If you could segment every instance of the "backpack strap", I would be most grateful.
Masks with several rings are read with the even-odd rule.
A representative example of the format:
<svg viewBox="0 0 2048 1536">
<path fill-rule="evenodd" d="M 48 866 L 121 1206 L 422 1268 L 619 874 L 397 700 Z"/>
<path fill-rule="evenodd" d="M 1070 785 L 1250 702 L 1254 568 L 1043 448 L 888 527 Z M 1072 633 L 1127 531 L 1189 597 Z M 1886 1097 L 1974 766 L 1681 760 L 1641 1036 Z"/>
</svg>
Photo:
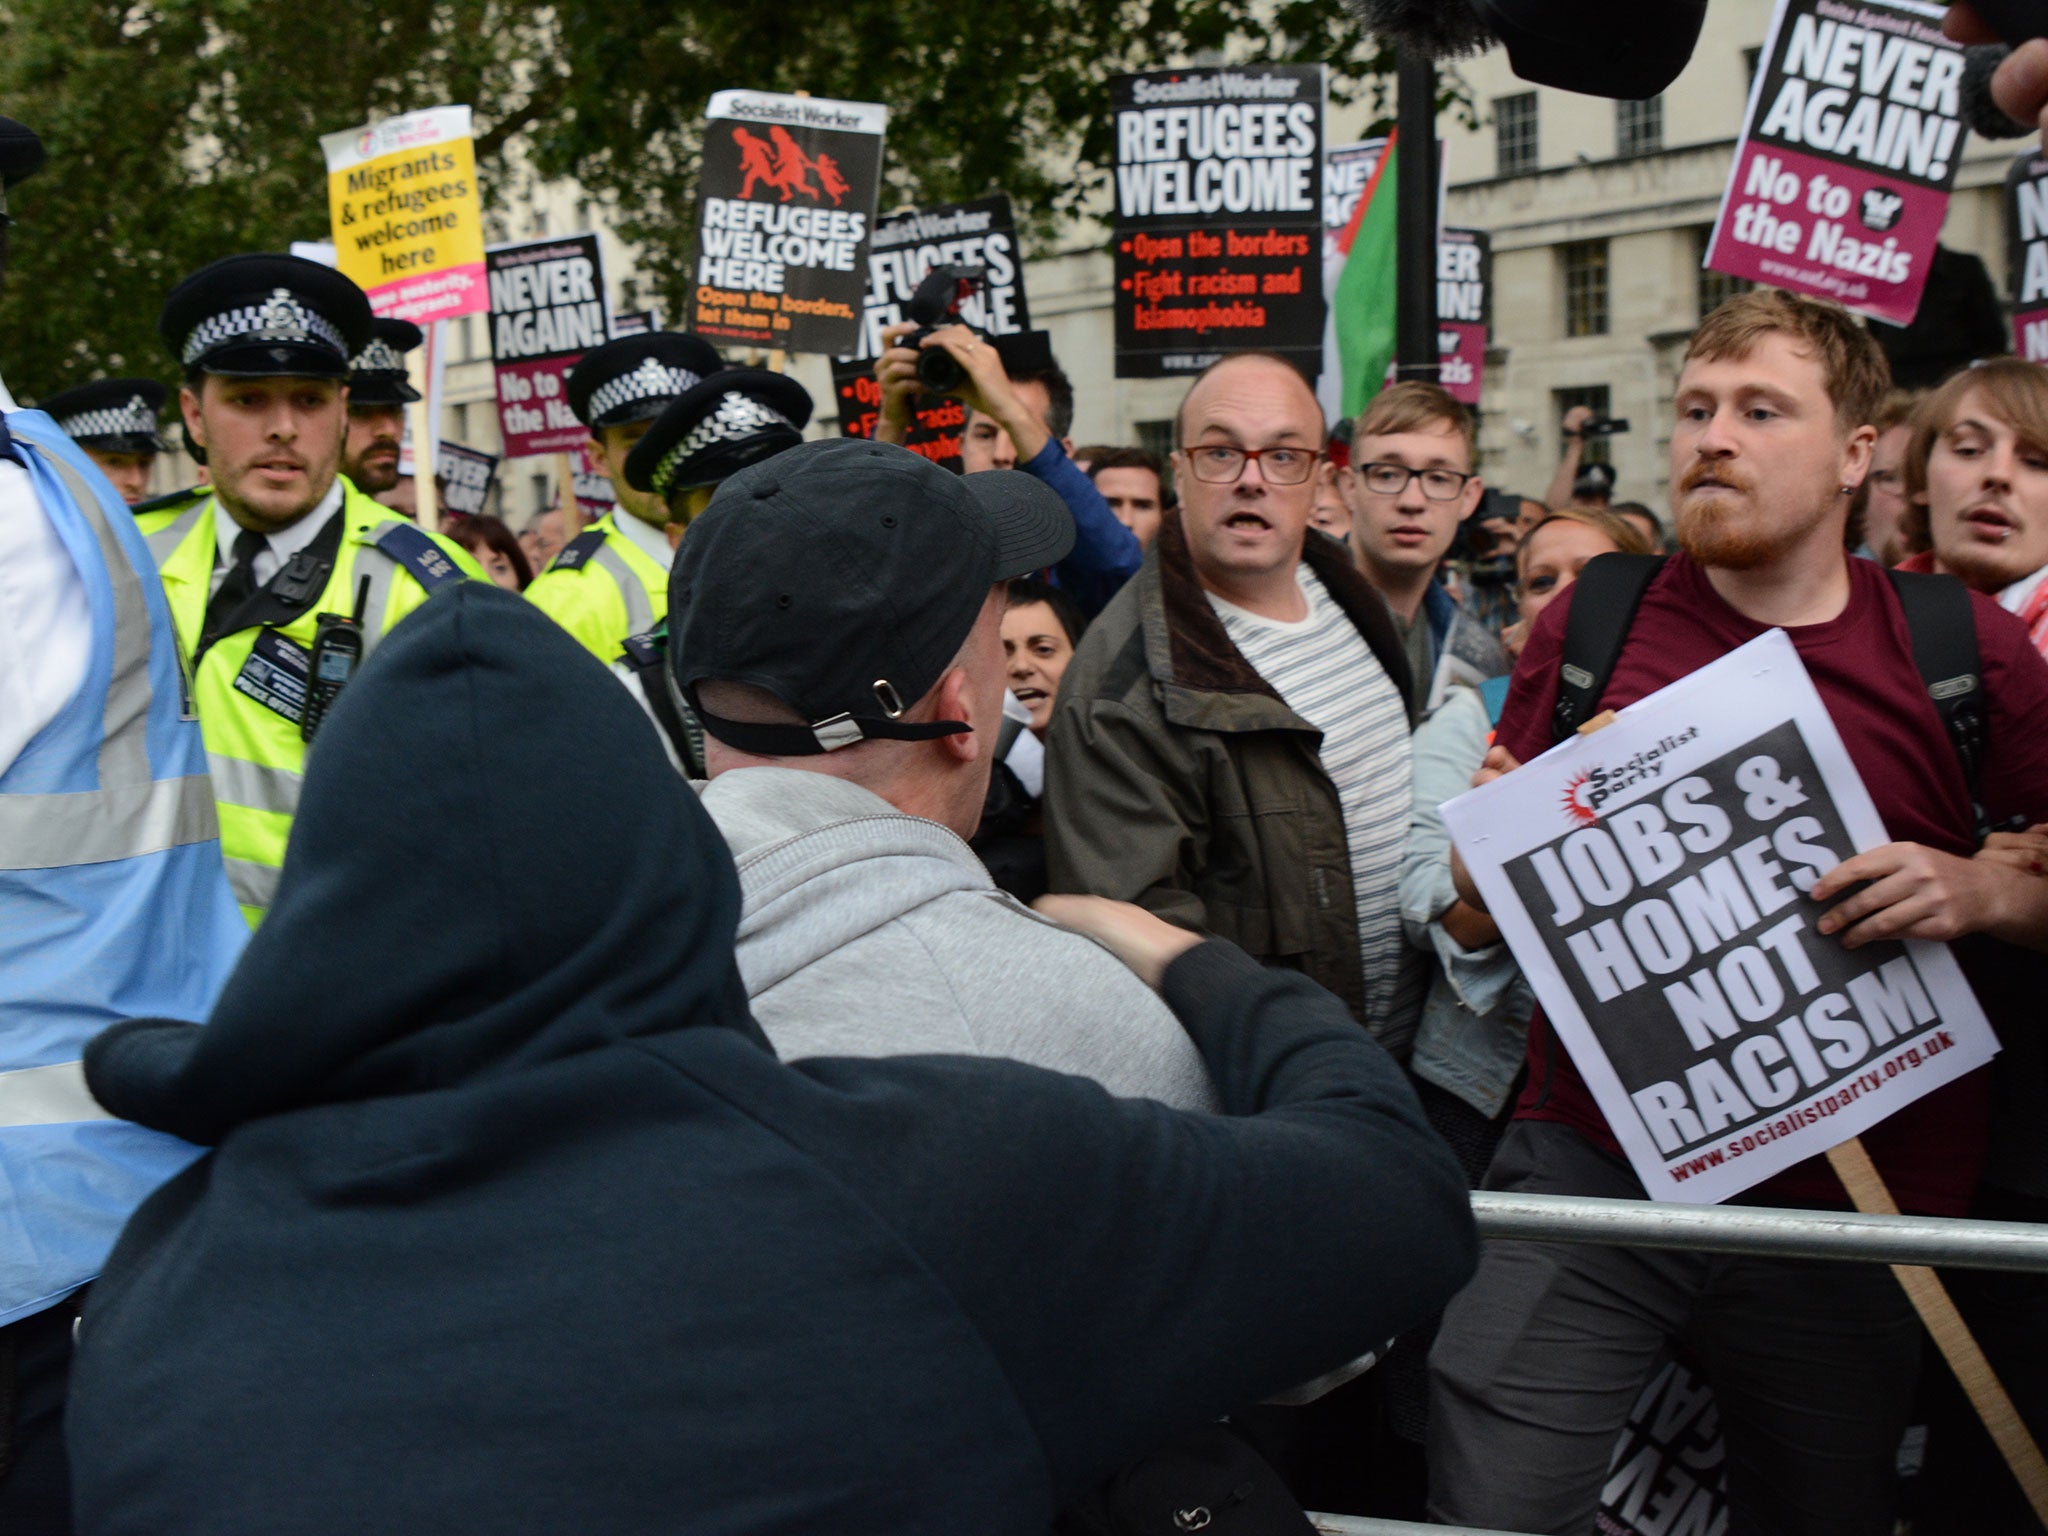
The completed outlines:
<svg viewBox="0 0 2048 1536">
<path fill-rule="evenodd" d="M 627 637 L 620 659 L 638 680 L 650 710 L 692 779 L 705 779 L 702 727 L 678 694 L 666 663 L 668 631 L 665 621 L 651 631 Z"/>
<path fill-rule="evenodd" d="M 1980 843 L 1992 828 L 1980 794 L 1988 714 L 1980 672 L 1978 636 L 1969 591 L 1958 579 L 1947 575 L 1886 570 L 1899 599 L 1910 635 L 1915 664 L 1962 767 L 1967 787 L 1975 837 Z"/>
<path fill-rule="evenodd" d="M 1597 712 L 1598 704 L 1622 650 L 1644 591 L 1666 561 L 1662 555 L 1631 555 L 1616 552 L 1600 555 L 1587 564 L 1574 582 L 1560 662 L 1558 691 L 1552 726 L 1553 741 L 1566 740 Z"/>
</svg>

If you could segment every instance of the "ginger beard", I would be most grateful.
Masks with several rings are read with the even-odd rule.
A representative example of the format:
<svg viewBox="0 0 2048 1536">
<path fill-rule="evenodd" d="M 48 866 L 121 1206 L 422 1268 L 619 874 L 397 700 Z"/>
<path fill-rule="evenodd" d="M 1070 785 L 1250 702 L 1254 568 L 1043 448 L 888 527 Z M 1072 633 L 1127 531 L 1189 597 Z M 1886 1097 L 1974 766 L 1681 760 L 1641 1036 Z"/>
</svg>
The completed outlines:
<svg viewBox="0 0 2048 1536">
<path fill-rule="evenodd" d="M 1701 566 L 1746 571 L 1770 564 L 1806 540 L 1832 511 L 1836 492 L 1815 501 L 1801 513 L 1796 506 L 1767 505 L 1759 500 L 1757 483 L 1744 471 L 1722 460 L 1698 460 L 1680 476 L 1675 514 L 1675 534 L 1681 548 Z"/>
</svg>

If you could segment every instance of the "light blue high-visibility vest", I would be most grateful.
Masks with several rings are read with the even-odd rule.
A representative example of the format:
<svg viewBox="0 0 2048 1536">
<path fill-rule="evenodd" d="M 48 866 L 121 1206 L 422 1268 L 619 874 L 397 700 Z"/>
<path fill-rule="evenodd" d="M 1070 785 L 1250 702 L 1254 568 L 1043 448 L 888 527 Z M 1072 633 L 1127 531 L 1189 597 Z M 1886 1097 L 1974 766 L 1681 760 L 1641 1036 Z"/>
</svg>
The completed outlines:
<svg viewBox="0 0 2048 1536">
<path fill-rule="evenodd" d="M 105 1115 L 85 1089 L 80 1060 L 85 1042 L 117 1020 L 141 1015 L 205 1020 L 248 934 L 225 879 L 201 734 L 189 710 L 169 611 L 142 536 L 107 479 L 42 412 L 20 411 L 0 419 L 0 439 L 11 438 L 40 502 L 86 587 L 93 646 L 81 686 L 0 777 L 0 1326 L 51 1306 L 97 1274 L 124 1222 L 143 1198 L 200 1153 L 198 1147 Z"/>
</svg>

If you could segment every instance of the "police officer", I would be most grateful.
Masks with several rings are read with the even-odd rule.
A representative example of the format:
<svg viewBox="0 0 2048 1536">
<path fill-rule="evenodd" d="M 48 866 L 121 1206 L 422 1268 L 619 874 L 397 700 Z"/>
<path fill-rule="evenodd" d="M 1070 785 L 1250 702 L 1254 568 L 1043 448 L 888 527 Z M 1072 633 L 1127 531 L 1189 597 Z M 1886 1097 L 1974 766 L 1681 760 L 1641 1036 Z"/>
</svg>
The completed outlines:
<svg viewBox="0 0 2048 1536">
<path fill-rule="evenodd" d="M 588 352 L 570 372 L 566 387 L 572 410 L 590 432 L 588 452 L 613 485 L 619 507 L 565 545 L 527 590 L 527 597 L 561 624 L 603 662 L 617 657 L 627 636 L 647 630 L 667 612 L 667 575 L 674 553 L 666 531 L 670 512 L 661 497 L 631 484 L 623 470 L 629 454 L 671 402 L 691 392 L 722 365 L 717 351 L 701 338 L 687 333 L 653 332 L 613 340 Z"/>
<path fill-rule="evenodd" d="M 83 453 L 45 412 L 20 410 L 0 383 L 0 672 L 0 1530 L 11 1536 L 58 1536 L 71 1530 L 63 1416 L 74 1326 L 83 1297 L 127 1218 L 144 1197 L 197 1154 L 189 1145 L 110 1118 L 87 1094 L 79 1061 L 87 1040 L 130 1015 L 206 1018 L 248 934 L 227 888 L 199 728 L 184 710 L 176 636 L 147 550 L 127 510 Z M 9 195 L 44 159 L 38 137 L 20 124 L 0 117 L 0 274 L 5 268 Z"/>
<path fill-rule="evenodd" d="M 166 447 L 157 429 L 167 394 L 161 383 L 148 378 L 101 379 L 45 398 L 39 405 L 99 468 L 131 508 L 146 499 L 148 482 L 157 457 Z"/>
<path fill-rule="evenodd" d="M 690 522 L 707 506 L 716 487 L 739 470 L 799 443 L 813 406 L 807 390 L 786 375 L 758 369 L 728 368 L 712 375 L 670 403 L 645 431 L 624 462 L 624 478 L 635 493 L 655 499 L 667 512 L 670 545 L 679 544 Z M 660 726 L 673 762 L 690 778 L 704 778 L 701 729 L 673 688 L 664 660 L 667 647 L 666 589 L 664 585 L 661 618 L 650 628 L 627 637 L 613 668 Z"/>
<path fill-rule="evenodd" d="M 206 452 L 212 482 L 138 517 L 158 566 L 189 666 L 213 777 L 229 878 L 250 924 L 261 921 L 281 866 L 308 748 L 326 704 L 380 637 L 443 585 L 482 574 L 468 553 L 371 500 L 337 472 L 346 435 L 349 364 L 372 340 L 372 314 L 360 288 L 332 268 L 288 255 L 242 255 L 217 261 L 179 284 L 159 315 L 159 333 L 186 372 L 179 400 L 188 430 Z"/>
<path fill-rule="evenodd" d="M 378 499 L 397 485 L 406 406 L 422 398 L 407 377 L 406 354 L 422 345 L 423 335 L 418 325 L 398 318 L 376 317 L 371 341 L 350 361 L 347 432 L 340 472 L 364 494 Z"/>
</svg>

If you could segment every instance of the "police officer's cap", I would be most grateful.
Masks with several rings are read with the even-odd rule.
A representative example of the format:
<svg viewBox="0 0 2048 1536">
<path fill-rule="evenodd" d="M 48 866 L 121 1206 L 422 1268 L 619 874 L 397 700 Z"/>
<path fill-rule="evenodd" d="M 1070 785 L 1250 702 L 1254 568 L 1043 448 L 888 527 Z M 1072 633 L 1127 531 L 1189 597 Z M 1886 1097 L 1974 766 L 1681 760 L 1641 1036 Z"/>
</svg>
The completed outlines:
<svg viewBox="0 0 2048 1536">
<path fill-rule="evenodd" d="M 0 220 L 4 220 L 7 210 L 6 190 L 15 183 L 32 175 L 42 167 L 46 157 L 44 148 L 38 135 L 24 124 L 9 118 L 0 117 Z"/>
<path fill-rule="evenodd" d="M 761 369 L 731 368 L 718 372 L 670 403 L 628 456 L 625 466 L 626 481 L 636 489 L 653 492 L 669 500 L 690 489 L 719 484 L 740 470 L 799 443 L 812 411 L 812 401 L 804 387 L 785 375 Z"/>
<path fill-rule="evenodd" d="M 145 378 L 116 378 L 99 380 L 51 395 L 39 402 L 38 408 L 49 414 L 69 437 L 85 446 L 112 453 L 158 453 L 166 450 L 158 431 L 158 420 L 166 401 L 166 390 L 157 380 Z"/>
<path fill-rule="evenodd" d="M 422 395 L 408 382 L 406 354 L 421 346 L 424 338 L 421 329 L 410 321 L 379 316 L 374 320 L 372 341 L 352 358 L 350 378 L 350 406 L 396 406 L 418 401 Z"/>
<path fill-rule="evenodd" d="M 691 390 L 722 365 L 716 348 L 695 334 L 658 331 L 614 339 L 584 354 L 566 380 L 569 404 L 579 420 L 593 431 L 650 419 L 661 414 L 671 401 Z"/>
<path fill-rule="evenodd" d="M 373 315 L 367 298 L 356 284 L 333 268 L 291 255 L 251 254 L 224 258 L 187 277 L 168 297 L 158 320 L 158 334 L 187 373 L 211 373 L 234 377 L 348 377 L 351 359 L 371 342 Z"/>
</svg>

